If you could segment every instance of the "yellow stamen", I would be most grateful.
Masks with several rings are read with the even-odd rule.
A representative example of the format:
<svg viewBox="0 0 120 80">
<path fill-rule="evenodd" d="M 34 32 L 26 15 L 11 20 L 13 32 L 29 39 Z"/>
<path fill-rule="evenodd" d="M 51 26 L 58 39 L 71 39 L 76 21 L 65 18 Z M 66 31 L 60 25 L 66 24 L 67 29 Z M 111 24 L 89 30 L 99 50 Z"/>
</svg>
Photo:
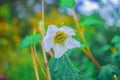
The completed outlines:
<svg viewBox="0 0 120 80">
<path fill-rule="evenodd" d="M 67 34 L 62 31 L 58 31 L 58 33 L 57 31 L 54 37 L 54 42 L 58 44 L 63 44 L 68 37 L 68 34 Z"/>
</svg>

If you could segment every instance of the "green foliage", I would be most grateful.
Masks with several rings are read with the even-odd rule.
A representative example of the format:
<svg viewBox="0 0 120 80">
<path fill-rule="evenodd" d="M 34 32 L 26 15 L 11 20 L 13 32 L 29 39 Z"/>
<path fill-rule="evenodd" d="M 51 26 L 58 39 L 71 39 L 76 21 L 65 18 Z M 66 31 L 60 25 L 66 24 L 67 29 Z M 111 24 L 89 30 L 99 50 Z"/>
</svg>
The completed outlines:
<svg viewBox="0 0 120 80">
<path fill-rule="evenodd" d="M 25 49 L 20 52 L 16 53 L 17 52 L 12 52 L 9 50 L 10 51 L 8 55 L 7 53 L 8 56 L 5 55 L 6 61 L 9 61 L 9 63 L 4 63 L 6 64 L 2 63 L 4 64 L 0 64 L 0 69 L 4 69 L 2 70 L 7 69 L 5 70 L 6 74 L 4 75 L 7 79 L 8 80 L 36 80 L 34 69 L 34 65 L 32 60 L 32 56 L 29 54 L 27 53 L 31 53 L 29 51 L 29 49 Z M 39 61 L 40 59 L 40 64 L 43 69 L 45 69 L 44 66 L 43 56 L 40 54 L 38 54 L 39 59 L 40 57 Z M 39 66 L 37 67 L 38 69 L 40 80 L 45 80 L 44 77 L 44 76 L 41 71 Z M 0 72 L 0 76 L 1 74 L 2 73 L 4 72 Z"/>
<path fill-rule="evenodd" d="M 84 18 L 82 18 L 84 19 L 79 22 L 84 26 L 88 26 L 99 25 L 103 25 L 103 23 L 100 19 L 96 19 L 96 18 L 92 16 L 88 16 Z"/>
<path fill-rule="evenodd" d="M 81 76 L 81 80 L 97 80 L 96 77 L 98 76 L 96 74 L 97 70 L 95 66 L 90 60 L 88 57 L 84 56 L 85 57 L 82 56 L 79 62 L 82 64 L 79 66 L 79 70 L 80 70 L 82 75 Z"/>
<path fill-rule="evenodd" d="M 115 78 L 120 78 L 120 73 L 119 69 L 115 66 L 111 64 L 109 64 L 104 66 L 103 66 L 99 74 L 99 80 L 111 80 Z"/>
<path fill-rule="evenodd" d="M 119 35 L 115 35 L 112 40 L 111 42 L 113 43 L 117 43 L 120 42 L 120 36 Z"/>
<path fill-rule="evenodd" d="M 90 46 L 88 45 L 90 44 L 84 43 L 86 44 L 81 44 L 81 47 L 80 48 L 82 49 Z"/>
<path fill-rule="evenodd" d="M 8 4 L 3 4 L 5 5 L 0 6 L 0 16 L 4 16 L 6 19 L 10 17 L 10 8 Z"/>
<path fill-rule="evenodd" d="M 114 69 L 111 65 L 107 65 L 102 68 L 99 75 L 99 79 L 102 80 L 110 80 L 110 78 L 115 78 L 119 77 L 119 75 L 113 74 L 112 76 L 112 72 L 116 72 L 116 74 L 120 69 L 120 33 L 119 29 L 120 28 L 115 25 L 110 27 L 106 23 L 97 12 L 92 14 L 88 15 L 77 14 L 78 18 L 80 25 L 80 26 L 84 26 L 85 33 L 84 34 L 85 39 L 87 44 L 81 44 L 81 47 L 68 50 L 67 54 L 70 55 L 70 59 L 72 60 L 72 62 L 79 71 L 81 71 L 80 76 L 77 76 L 78 72 L 70 62 L 70 61 L 71 60 L 65 58 L 68 56 L 65 55 L 59 59 L 52 57 L 49 63 L 54 65 L 50 65 L 53 80 L 59 77 L 61 77 L 61 78 L 57 80 L 61 80 L 62 77 L 66 80 L 72 80 L 70 79 L 66 79 L 69 77 L 73 77 L 73 75 L 76 77 L 80 77 L 80 80 L 99 80 L 97 79 L 99 71 L 99 70 L 95 65 L 84 53 L 81 49 L 88 47 L 89 47 L 92 54 L 101 66 L 110 63 L 114 64 L 114 67 L 119 67 L 119 70 Z M 0 0 L 0 30 L 0 76 L 3 76 L 10 80 L 35 80 L 35 76 L 33 64 L 31 56 L 28 48 L 25 49 L 21 51 L 19 50 L 18 52 L 18 45 L 21 41 L 20 38 L 25 36 L 31 30 L 36 26 L 37 28 L 38 22 L 41 18 L 41 16 L 37 10 L 37 12 L 30 8 L 36 6 L 37 1 L 32 5 L 27 2 L 28 1 L 22 0 L 18 0 L 20 1 L 16 4 L 21 4 L 19 5 L 13 5 L 17 2 L 14 1 L 12 2 L 9 0 Z M 72 17 L 63 13 L 63 14 L 59 13 L 57 9 L 59 9 L 58 3 L 59 4 L 63 7 L 70 8 L 70 9 L 74 8 L 75 4 L 75 0 L 62 0 L 58 1 L 54 0 L 53 4 L 47 5 L 45 15 L 45 31 L 47 31 L 48 25 L 51 24 L 55 24 L 58 26 L 66 25 L 71 27 L 76 30 L 75 31 L 78 35 L 74 37 L 76 38 L 80 38 L 79 34 L 78 33 L 82 31 L 81 29 L 79 30 L 78 31 Z M 21 48 L 28 47 L 35 44 L 40 40 L 41 40 L 41 35 L 37 34 L 35 35 L 31 34 L 33 35 L 26 36 L 22 41 L 20 45 Z M 43 56 L 39 56 L 40 62 L 40 63 L 44 69 L 45 69 Z M 40 80 L 44 80 L 44 77 L 39 67 L 38 66 Z M 41 51 L 42 53 L 41 46 L 36 46 L 38 52 L 38 56 Z M 111 50 L 116 51 L 118 51 L 116 53 L 112 54 Z M 78 39 L 80 40 L 78 41 L 82 43 L 82 39 Z M 31 16 L 27 15 L 28 11 Z M 24 6 L 24 4 L 28 4 L 28 6 Z M 111 40 L 112 45 L 108 43 L 110 43 Z M 113 35 L 115 37 L 112 39 Z M 106 76 L 109 77 L 109 78 L 106 78 Z M 16 7 L 15 9 L 12 7 Z M 24 53 L 22 52 L 25 51 Z"/>
<path fill-rule="evenodd" d="M 61 0 L 60 5 L 64 7 L 71 8 L 73 8 L 74 7 L 76 3 L 75 0 Z"/>
<path fill-rule="evenodd" d="M 114 64 L 120 68 L 120 52 L 119 52 L 112 54 L 112 61 Z"/>
<path fill-rule="evenodd" d="M 100 54 L 101 53 L 107 51 L 111 48 L 111 45 L 108 44 L 99 49 Z"/>
<path fill-rule="evenodd" d="M 9 7 L 10 5 L 6 3 L 2 5 L 0 5 L 0 21 L 7 21 L 10 25 L 12 21 L 11 20 L 11 8 Z"/>
<path fill-rule="evenodd" d="M 120 36 L 119 35 L 115 35 L 112 40 L 111 42 L 114 43 L 116 48 L 120 51 Z"/>
<path fill-rule="evenodd" d="M 117 52 L 112 55 L 112 62 L 117 66 L 120 68 L 120 36 L 119 35 L 115 35 L 112 40 L 111 42 L 114 43 L 116 49 L 117 48 L 118 49 Z"/>
<path fill-rule="evenodd" d="M 32 34 L 30 35 L 25 37 L 22 41 L 20 45 L 20 49 L 21 48 L 32 46 L 35 44 L 37 44 L 40 39 L 41 41 L 42 36 L 39 34 Z"/>
<path fill-rule="evenodd" d="M 57 59 L 58 58 L 53 57 L 51 58 L 50 63 L 50 68 L 52 79 L 53 80 L 81 80 L 79 79 L 80 77 L 79 72 L 73 65 L 71 61 L 67 55 L 63 55 L 62 57 Z"/>
<path fill-rule="evenodd" d="M 18 65 L 20 66 L 16 65 L 18 66 L 14 66 L 16 69 L 13 68 L 13 64 L 11 67 L 11 65 L 8 67 L 9 71 L 7 74 L 8 74 L 8 78 L 11 80 L 27 80 L 32 79 L 30 80 L 35 80 L 35 76 L 33 68 L 34 67 L 30 65 L 28 66 L 29 65 L 23 66 Z M 11 76 L 15 75 L 14 76 L 14 77 Z M 11 75 L 11 73 L 12 73 L 12 74 Z"/>
</svg>

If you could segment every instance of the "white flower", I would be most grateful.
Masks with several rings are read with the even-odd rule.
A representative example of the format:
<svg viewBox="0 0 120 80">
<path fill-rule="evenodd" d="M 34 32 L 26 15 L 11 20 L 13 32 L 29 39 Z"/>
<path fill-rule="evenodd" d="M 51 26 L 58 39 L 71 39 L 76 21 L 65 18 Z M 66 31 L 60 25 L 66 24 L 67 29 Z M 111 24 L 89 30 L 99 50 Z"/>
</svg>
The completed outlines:
<svg viewBox="0 0 120 80">
<path fill-rule="evenodd" d="M 53 48 L 55 55 L 56 58 L 59 58 L 69 49 L 77 47 L 80 47 L 80 43 L 71 37 L 75 35 L 75 33 L 73 29 L 66 26 L 60 27 L 62 28 L 56 28 L 58 27 L 54 25 L 50 25 L 49 27 L 48 25 L 48 29 L 45 37 L 44 38 L 44 47 L 47 52 L 48 52 L 52 49 L 50 48 Z"/>
</svg>

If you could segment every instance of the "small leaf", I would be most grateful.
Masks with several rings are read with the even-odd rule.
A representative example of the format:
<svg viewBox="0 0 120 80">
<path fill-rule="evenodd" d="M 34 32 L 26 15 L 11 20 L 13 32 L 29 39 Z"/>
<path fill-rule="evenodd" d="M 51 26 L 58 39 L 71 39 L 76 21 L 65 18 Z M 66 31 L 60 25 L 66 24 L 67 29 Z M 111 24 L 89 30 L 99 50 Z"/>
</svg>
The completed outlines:
<svg viewBox="0 0 120 80">
<path fill-rule="evenodd" d="M 120 75 L 120 73 L 119 69 L 115 66 L 110 64 L 103 66 L 99 74 L 99 80 L 112 80 L 116 74 L 117 78 L 119 78 L 120 77 L 119 73 Z"/>
<path fill-rule="evenodd" d="M 66 7 L 69 8 L 73 8 L 74 7 L 76 3 L 75 0 L 61 0 L 60 2 L 60 6 Z"/>
<path fill-rule="evenodd" d="M 114 43 L 120 42 L 120 36 L 116 35 L 115 35 L 112 40 L 111 42 Z"/>
<path fill-rule="evenodd" d="M 87 18 L 82 21 L 81 22 L 82 25 L 85 26 L 86 26 L 99 25 L 103 24 L 103 22 L 101 22 L 101 21 L 91 17 L 89 18 Z"/>
<path fill-rule="evenodd" d="M 40 34 L 32 34 L 28 36 L 27 36 L 21 41 L 20 48 L 28 47 L 29 46 L 33 46 L 33 45 L 38 43 L 39 39 L 40 41 L 42 37 Z"/>
<path fill-rule="evenodd" d="M 115 35 L 112 40 L 111 42 L 115 44 L 115 46 L 118 50 L 119 52 L 120 50 L 120 36 L 116 35 Z"/>
<path fill-rule="evenodd" d="M 63 55 L 62 57 L 57 59 L 58 58 L 53 57 L 51 58 L 50 63 L 50 68 L 52 79 L 53 80 L 81 80 L 79 79 L 80 77 L 79 72 L 73 65 L 71 61 L 67 55 Z"/>
<path fill-rule="evenodd" d="M 112 46 L 108 44 L 104 46 L 100 49 L 99 50 L 100 53 L 102 53 L 109 50 L 111 47 Z"/>
<path fill-rule="evenodd" d="M 112 62 L 120 68 L 120 52 L 118 52 L 113 54 L 112 55 Z"/>
</svg>

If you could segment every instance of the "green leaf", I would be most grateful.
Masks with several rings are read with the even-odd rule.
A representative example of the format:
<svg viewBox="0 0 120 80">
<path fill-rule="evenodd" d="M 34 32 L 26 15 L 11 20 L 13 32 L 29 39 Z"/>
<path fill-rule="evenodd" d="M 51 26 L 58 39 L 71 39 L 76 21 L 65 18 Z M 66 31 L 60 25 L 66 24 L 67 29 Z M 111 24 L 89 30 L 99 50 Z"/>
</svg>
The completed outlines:
<svg viewBox="0 0 120 80">
<path fill-rule="evenodd" d="M 112 40 L 111 42 L 114 43 L 120 42 L 120 36 L 116 35 L 115 35 Z"/>
<path fill-rule="evenodd" d="M 73 65 L 71 61 L 67 55 L 64 55 L 60 58 L 58 58 L 52 57 L 50 61 L 50 68 L 52 79 L 53 80 L 81 80 L 79 79 L 80 77 L 79 72 Z"/>
<path fill-rule="evenodd" d="M 38 41 L 42 39 L 42 36 L 39 34 L 32 34 L 28 36 L 27 36 L 21 41 L 20 48 L 29 47 L 29 46 L 33 46 L 33 45 L 38 43 Z"/>
<path fill-rule="evenodd" d="M 116 76 L 118 79 L 120 77 L 119 73 L 120 75 L 120 73 L 119 69 L 115 66 L 110 64 L 103 66 L 99 74 L 99 80 L 111 80 Z"/>
<path fill-rule="evenodd" d="M 108 44 L 99 49 L 99 52 L 102 53 L 109 50 L 111 47 L 112 46 Z"/>
<path fill-rule="evenodd" d="M 75 0 L 60 0 L 60 6 L 66 7 L 69 8 L 73 8 L 74 7 L 76 3 Z"/>
<path fill-rule="evenodd" d="M 120 68 L 120 52 L 118 52 L 113 54 L 112 55 L 112 62 Z"/>
<path fill-rule="evenodd" d="M 92 17 L 89 17 L 87 18 L 82 21 L 81 22 L 82 25 L 85 26 L 86 26 L 99 25 L 103 24 L 104 23 L 99 20 Z"/>
<path fill-rule="evenodd" d="M 120 50 L 120 36 L 119 35 L 115 35 L 112 40 L 111 42 L 115 44 L 115 46 L 118 50 L 119 52 Z"/>
</svg>

